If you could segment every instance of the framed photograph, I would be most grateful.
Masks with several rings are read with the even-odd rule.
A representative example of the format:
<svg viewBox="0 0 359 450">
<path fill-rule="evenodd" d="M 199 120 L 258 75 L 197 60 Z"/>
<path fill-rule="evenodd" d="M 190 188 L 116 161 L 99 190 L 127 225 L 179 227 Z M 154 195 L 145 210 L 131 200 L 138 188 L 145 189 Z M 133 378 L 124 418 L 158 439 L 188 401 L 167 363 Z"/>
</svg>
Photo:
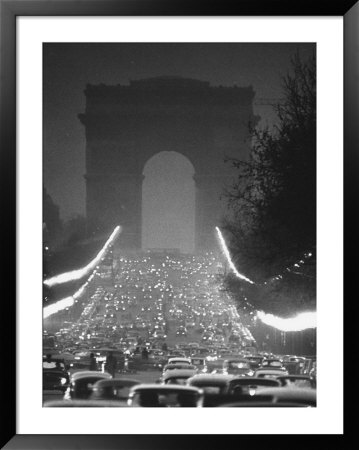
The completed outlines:
<svg viewBox="0 0 359 450">
<path fill-rule="evenodd" d="M 5 383 L 3 448 L 181 448 L 189 442 L 196 447 L 205 439 L 208 445 L 266 439 L 271 435 L 330 436 L 338 439 L 344 437 L 343 366 L 343 251 L 344 175 L 348 195 L 356 178 L 355 152 L 358 142 L 358 5 L 354 0 L 335 5 L 277 2 L 232 2 L 99 1 L 1 1 L 1 178 L 3 185 L 5 240 L 4 254 L 16 256 L 3 270 L 4 285 L 10 287 L 4 311 Z M 178 407 L 169 412 L 162 407 Z M 346 196 L 348 207 L 355 206 Z"/>
</svg>

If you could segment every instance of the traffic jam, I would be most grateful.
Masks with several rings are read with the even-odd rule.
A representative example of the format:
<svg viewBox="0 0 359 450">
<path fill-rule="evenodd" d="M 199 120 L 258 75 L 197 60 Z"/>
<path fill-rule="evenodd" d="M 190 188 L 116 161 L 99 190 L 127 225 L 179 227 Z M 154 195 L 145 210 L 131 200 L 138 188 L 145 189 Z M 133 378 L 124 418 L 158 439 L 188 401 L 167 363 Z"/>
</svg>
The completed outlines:
<svg viewBox="0 0 359 450">
<path fill-rule="evenodd" d="M 48 407 L 311 407 L 316 407 L 316 357 L 276 354 L 261 349 L 222 284 L 224 265 L 214 253 L 209 252 L 200 256 L 187 255 L 174 252 L 146 252 L 112 256 L 111 263 L 101 260 L 87 290 L 68 307 L 47 317 L 44 321 L 43 346 L 43 406 Z"/>
</svg>

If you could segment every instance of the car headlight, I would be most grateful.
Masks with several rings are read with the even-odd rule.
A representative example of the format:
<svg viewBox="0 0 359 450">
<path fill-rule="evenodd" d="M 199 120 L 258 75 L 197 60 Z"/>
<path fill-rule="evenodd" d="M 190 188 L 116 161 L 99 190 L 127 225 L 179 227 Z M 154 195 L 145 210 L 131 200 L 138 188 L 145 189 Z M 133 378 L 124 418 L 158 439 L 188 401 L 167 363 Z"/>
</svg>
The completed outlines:
<svg viewBox="0 0 359 450">
<path fill-rule="evenodd" d="M 67 383 L 67 379 L 65 378 L 61 378 L 60 381 L 62 385 L 66 384 Z"/>
</svg>

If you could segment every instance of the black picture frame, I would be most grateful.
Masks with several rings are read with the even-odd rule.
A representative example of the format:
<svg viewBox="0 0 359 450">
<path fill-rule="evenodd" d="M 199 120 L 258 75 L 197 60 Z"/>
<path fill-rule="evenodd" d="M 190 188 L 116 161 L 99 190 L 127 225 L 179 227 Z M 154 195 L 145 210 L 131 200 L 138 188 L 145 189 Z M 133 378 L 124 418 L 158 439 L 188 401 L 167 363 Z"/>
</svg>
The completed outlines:
<svg viewBox="0 0 359 450">
<path fill-rule="evenodd" d="M 345 0 L 334 2 L 303 0 L 299 3 L 280 0 L 213 1 L 157 0 L 0 0 L 1 89 L 0 106 L 0 167 L 1 199 L 2 225 L 2 252 L 6 259 L 2 274 L 3 286 L 7 286 L 6 309 L 9 319 L 1 328 L 2 333 L 4 370 L 1 392 L 3 415 L 1 430 L 1 446 L 7 449 L 43 449 L 47 448 L 108 449 L 165 449 L 202 448 L 204 440 L 202 435 L 117 435 L 16 435 L 16 295 L 17 291 L 16 264 L 16 68 L 16 17 L 25 16 L 342 16 L 344 20 L 344 162 L 346 227 L 347 235 L 354 236 L 357 229 L 355 217 L 356 196 L 352 194 L 356 185 L 358 164 L 359 84 L 359 3 L 355 0 Z M 255 445 L 258 440 L 262 445 L 269 436 L 231 435 L 209 435 L 206 447 L 230 445 Z M 354 314 L 353 307 L 346 303 L 345 314 L 349 328 Z M 334 447 L 343 446 L 342 436 L 330 436 Z M 307 435 L 297 435 L 296 440 L 299 445 L 306 445 Z M 311 447 L 317 443 L 317 436 L 311 436 Z M 351 282 L 349 271 L 343 281 Z M 344 250 L 347 259 L 349 256 L 349 247 Z"/>
</svg>

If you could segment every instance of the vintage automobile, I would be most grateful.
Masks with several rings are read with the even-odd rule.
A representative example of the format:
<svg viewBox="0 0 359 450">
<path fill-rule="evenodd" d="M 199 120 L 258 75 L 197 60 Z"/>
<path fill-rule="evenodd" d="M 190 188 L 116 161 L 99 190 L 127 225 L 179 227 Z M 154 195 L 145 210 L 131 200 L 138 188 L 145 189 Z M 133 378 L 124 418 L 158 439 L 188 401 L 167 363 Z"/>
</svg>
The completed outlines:
<svg viewBox="0 0 359 450">
<path fill-rule="evenodd" d="M 113 377 L 107 372 L 87 371 L 80 371 L 72 374 L 70 378 L 69 386 L 66 391 L 64 397 L 65 400 L 74 399 L 89 399 L 93 392 L 93 387 L 96 382 L 102 379 L 109 379 Z"/>
<path fill-rule="evenodd" d="M 264 388 L 260 390 L 260 395 L 266 395 L 273 396 L 273 403 L 295 403 L 311 407 L 316 407 L 316 389 L 310 388 L 296 388 L 290 389 L 286 387 L 277 387 L 275 388 Z"/>
<path fill-rule="evenodd" d="M 64 393 L 69 385 L 70 377 L 68 372 L 66 369 L 65 364 L 63 360 L 53 360 L 48 358 L 45 360 L 43 360 L 43 390 L 58 390 Z"/>
<path fill-rule="evenodd" d="M 255 373 L 254 372 L 251 368 L 250 364 L 246 359 L 230 358 L 232 359 L 228 359 L 224 360 L 223 365 L 223 373 L 226 374 L 236 375 L 247 376 L 251 376 Z"/>
<path fill-rule="evenodd" d="M 288 372 L 284 366 L 282 361 L 280 359 L 274 358 L 264 358 L 259 368 L 262 369 L 276 369 L 286 371 Z"/>
<path fill-rule="evenodd" d="M 161 384 L 170 384 L 185 385 L 187 380 L 191 377 L 196 374 L 196 370 L 190 369 L 191 370 L 185 369 L 181 369 L 177 370 L 176 369 L 172 370 L 168 370 L 162 377 L 161 380 Z"/>
<path fill-rule="evenodd" d="M 191 360 L 190 358 L 178 357 L 170 357 L 168 360 L 167 364 L 174 364 L 178 363 L 183 364 L 191 364 Z"/>
<path fill-rule="evenodd" d="M 65 392 L 69 385 L 70 377 L 67 371 L 59 370 L 47 369 L 43 369 L 43 391 L 50 390 L 57 390 Z"/>
<path fill-rule="evenodd" d="M 253 396 L 251 401 L 233 401 L 225 403 L 220 403 L 214 406 L 219 407 L 251 407 L 249 408 L 257 407 L 261 407 L 259 408 L 266 407 L 307 407 L 311 405 L 308 405 L 299 403 L 291 402 L 273 402 L 273 399 L 269 398 L 268 400 L 261 399 L 257 399 Z"/>
<path fill-rule="evenodd" d="M 228 393 L 233 394 L 246 394 L 253 395 L 259 390 L 264 387 L 280 387 L 281 383 L 277 380 L 272 378 L 266 378 L 244 377 L 233 377 L 229 382 Z"/>
<path fill-rule="evenodd" d="M 128 378 L 116 379 L 110 379 L 106 378 L 98 381 L 93 385 L 92 389 L 91 400 L 114 400 L 127 401 L 130 388 L 141 383 L 139 380 L 132 379 Z"/>
<path fill-rule="evenodd" d="M 128 402 L 128 406 L 135 407 L 201 407 L 203 402 L 203 391 L 195 387 L 176 385 L 140 384 L 142 385 L 135 386 L 130 390 Z"/>
<path fill-rule="evenodd" d="M 193 365 L 185 363 L 174 363 L 172 364 L 168 364 L 164 366 L 163 370 L 162 375 L 165 375 L 166 372 L 176 370 L 193 370 L 195 374 L 196 372 L 197 374 L 197 368 Z"/>
<path fill-rule="evenodd" d="M 198 374 L 193 376 L 187 380 L 187 385 L 197 387 L 202 389 L 205 395 L 210 394 L 216 394 L 221 393 L 219 394 L 227 393 L 229 385 L 230 380 L 234 379 L 232 375 L 216 374 Z"/>
<path fill-rule="evenodd" d="M 43 406 L 46 407 L 125 407 L 129 406 L 125 403 L 117 400 L 103 400 L 81 399 L 72 399 L 70 400 L 50 400 L 45 402 Z"/>
<path fill-rule="evenodd" d="M 255 370 L 259 368 L 264 358 L 263 356 L 254 355 L 250 355 L 245 358 L 249 363 L 251 367 L 252 370 Z"/>
<path fill-rule="evenodd" d="M 208 371 L 206 358 L 205 357 L 201 357 L 193 356 L 190 360 L 191 364 L 195 366 L 197 368 L 198 372 L 206 373 Z"/>
</svg>

